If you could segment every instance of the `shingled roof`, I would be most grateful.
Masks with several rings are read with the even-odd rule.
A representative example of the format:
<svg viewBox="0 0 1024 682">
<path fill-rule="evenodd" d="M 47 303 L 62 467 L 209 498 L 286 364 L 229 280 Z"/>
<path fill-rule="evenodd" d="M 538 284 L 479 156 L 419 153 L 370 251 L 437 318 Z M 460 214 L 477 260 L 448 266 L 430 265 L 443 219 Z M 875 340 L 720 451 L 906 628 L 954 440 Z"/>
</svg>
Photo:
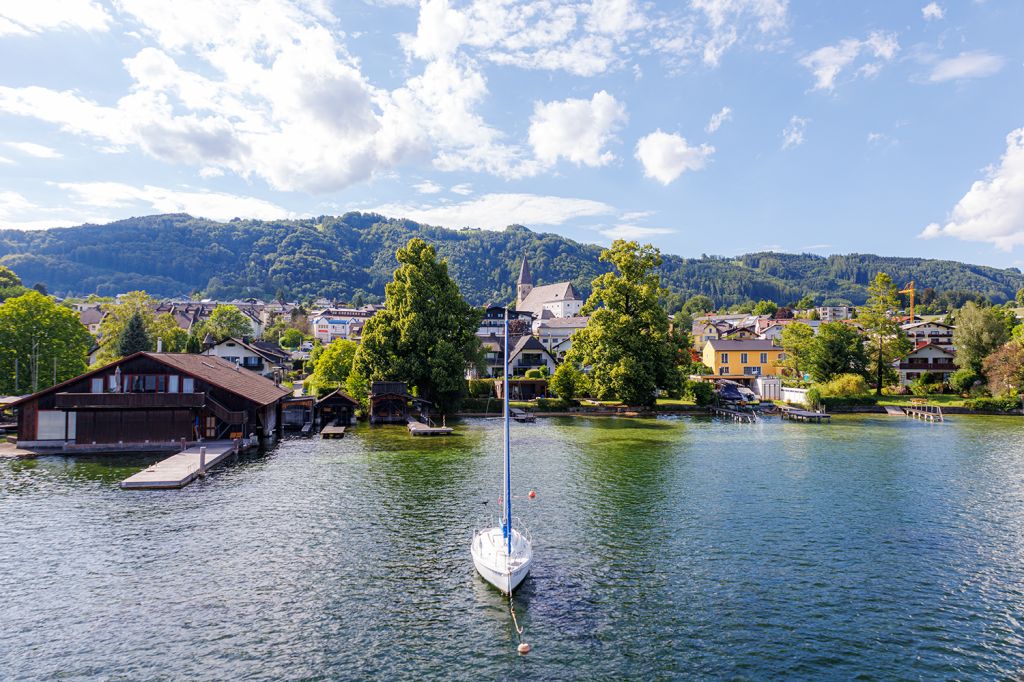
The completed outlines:
<svg viewBox="0 0 1024 682">
<path fill-rule="evenodd" d="M 273 381 L 241 367 L 232 362 L 217 357 L 189 354 L 155 353 L 144 353 L 147 357 L 172 367 L 192 376 L 258 404 L 264 406 L 291 394 L 289 390 L 278 385 Z"/>
</svg>

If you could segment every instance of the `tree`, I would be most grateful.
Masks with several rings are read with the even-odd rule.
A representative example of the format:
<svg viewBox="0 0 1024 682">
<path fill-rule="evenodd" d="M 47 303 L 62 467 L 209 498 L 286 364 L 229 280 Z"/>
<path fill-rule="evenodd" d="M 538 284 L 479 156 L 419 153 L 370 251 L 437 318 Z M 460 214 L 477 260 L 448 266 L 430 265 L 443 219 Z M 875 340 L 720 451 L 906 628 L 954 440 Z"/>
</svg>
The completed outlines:
<svg viewBox="0 0 1024 682">
<path fill-rule="evenodd" d="M 592 281 L 592 293 L 583 308 L 583 314 L 591 316 L 588 325 L 574 334 L 572 346 L 566 356 L 566 362 L 590 368 L 590 377 L 593 393 L 602 398 L 614 396 L 628 404 L 651 406 L 655 403 L 657 389 L 679 390 L 679 374 L 676 368 L 676 347 L 669 335 L 668 313 L 658 304 L 662 291 L 656 270 L 662 263 L 660 252 L 651 245 L 640 246 L 637 242 L 618 240 L 601 253 L 600 260 L 613 263 L 617 271 L 600 275 Z"/>
<path fill-rule="evenodd" d="M 23 295 L 27 291 L 20 279 L 14 272 L 5 266 L 0 265 L 0 301 Z"/>
<path fill-rule="evenodd" d="M 814 381 L 820 383 L 829 381 L 838 375 L 852 373 L 864 375 L 868 363 L 861 336 L 855 328 L 841 322 L 821 324 L 807 355 L 807 368 Z"/>
<path fill-rule="evenodd" d="M 785 326 L 780 334 L 785 357 L 782 362 L 783 367 L 791 374 L 797 377 L 801 377 L 809 371 L 809 354 L 811 345 L 814 341 L 814 329 L 808 325 L 799 322 L 795 322 Z"/>
<path fill-rule="evenodd" d="M 198 354 L 202 353 L 202 342 L 197 333 L 193 332 L 188 334 L 185 348 L 185 352 L 191 354 Z"/>
<path fill-rule="evenodd" d="M 282 333 L 279 340 L 280 346 L 287 348 L 296 348 L 303 342 L 303 336 L 297 329 L 289 328 Z"/>
<path fill-rule="evenodd" d="M 18 395 L 48 387 L 79 375 L 86 370 L 88 353 L 93 341 L 88 331 L 80 322 L 76 313 L 33 290 L 22 295 L 8 299 L 0 307 L 0 390 L 6 395 Z"/>
<path fill-rule="evenodd" d="M 753 307 L 752 312 L 755 315 L 774 315 L 779 307 L 774 301 L 766 300 L 762 299 Z"/>
<path fill-rule="evenodd" d="M 204 326 L 205 330 L 210 333 L 219 342 L 229 338 L 235 338 L 252 335 L 253 329 L 249 318 L 234 305 L 218 305 L 211 313 Z"/>
<path fill-rule="evenodd" d="M 353 371 L 361 378 L 353 381 L 394 380 L 403 381 L 417 390 L 419 396 L 435 403 L 445 412 L 457 407 L 466 391 L 465 373 L 468 366 L 480 364 L 482 359 L 480 344 L 475 334 L 483 312 L 467 304 L 449 273 L 447 261 L 437 259 L 434 247 L 418 238 L 413 238 L 395 254 L 399 264 L 385 290 L 385 307 L 365 323 L 361 343 L 355 355 Z"/>
<path fill-rule="evenodd" d="M 566 402 L 571 401 L 584 392 L 586 384 L 586 378 L 576 365 L 570 362 L 563 362 L 556 370 L 550 382 L 550 388 L 561 400 Z"/>
<path fill-rule="evenodd" d="M 154 321 L 153 311 L 157 302 L 144 291 L 132 291 L 120 296 L 117 301 L 104 304 L 101 307 L 105 314 L 99 326 L 98 335 L 101 341 L 100 349 L 97 355 L 97 364 L 105 364 L 122 357 L 118 352 L 119 342 L 128 320 L 137 314 L 141 317 L 147 330 L 151 329 Z"/>
<path fill-rule="evenodd" d="M 982 367 L 983 372 L 986 377 L 989 390 L 995 397 L 1024 391 L 1024 346 L 1015 342 L 1009 342 L 994 351 L 983 360 Z"/>
<path fill-rule="evenodd" d="M 129 356 L 139 352 L 152 350 L 152 340 L 147 331 L 144 318 L 140 312 L 135 312 L 128 320 L 119 337 L 110 341 L 116 345 L 118 356 L 123 357 Z"/>
<path fill-rule="evenodd" d="M 262 340 L 274 343 L 279 343 L 283 334 L 291 328 L 283 316 L 278 316 L 270 326 L 266 327 L 262 335 Z"/>
<path fill-rule="evenodd" d="M 953 362 L 959 367 L 972 369 L 975 373 L 984 374 L 982 365 L 985 358 L 1007 341 L 1010 335 L 1002 318 L 990 308 L 984 308 L 969 300 L 956 314 L 956 323 L 953 334 L 953 344 L 957 351 Z"/>
<path fill-rule="evenodd" d="M 339 339 L 326 346 L 318 357 L 314 370 L 307 381 L 310 392 L 318 392 L 322 389 L 331 389 L 339 387 L 345 384 L 352 369 L 354 359 L 358 346 L 354 341 Z"/>
<path fill-rule="evenodd" d="M 898 320 L 890 316 L 890 312 L 898 307 L 899 301 L 896 287 L 889 275 L 879 271 L 868 289 L 869 295 L 865 304 L 858 308 L 858 322 L 863 327 L 866 339 L 864 346 L 869 359 L 869 369 L 875 380 L 876 395 L 881 395 L 881 390 L 886 380 L 894 373 L 893 362 L 909 353 L 913 348 L 913 344 L 903 331 Z"/>
<path fill-rule="evenodd" d="M 802 297 L 799 301 L 797 301 L 794 307 L 798 310 L 806 310 L 814 307 L 815 302 L 813 296 L 807 294 Z"/>
<path fill-rule="evenodd" d="M 189 334 L 179 326 L 173 315 L 169 313 L 162 313 L 154 318 L 147 331 L 153 341 L 154 348 L 158 338 L 161 342 L 163 352 L 178 353 L 187 352 Z"/>
<path fill-rule="evenodd" d="M 1015 300 L 1019 306 L 1024 306 L 1024 286 L 1016 291 Z"/>
<path fill-rule="evenodd" d="M 969 392 L 980 379 L 980 376 L 970 368 L 960 368 L 951 374 L 949 380 L 950 387 L 958 394 L 963 394 Z"/>
<path fill-rule="evenodd" d="M 682 311 L 692 316 L 704 314 L 715 309 L 714 304 L 711 298 L 705 295 L 695 295 L 688 299 L 682 306 Z"/>
</svg>

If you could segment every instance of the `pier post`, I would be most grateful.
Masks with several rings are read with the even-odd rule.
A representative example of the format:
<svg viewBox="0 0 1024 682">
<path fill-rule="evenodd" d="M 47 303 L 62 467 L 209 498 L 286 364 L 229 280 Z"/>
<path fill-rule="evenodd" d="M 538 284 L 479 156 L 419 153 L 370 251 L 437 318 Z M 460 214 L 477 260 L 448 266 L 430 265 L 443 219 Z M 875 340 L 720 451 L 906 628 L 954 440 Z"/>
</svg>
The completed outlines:
<svg viewBox="0 0 1024 682">
<path fill-rule="evenodd" d="M 204 478 L 206 474 L 205 466 L 206 460 L 206 447 L 201 445 L 199 455 L 199 475 Z"/>
</svg>

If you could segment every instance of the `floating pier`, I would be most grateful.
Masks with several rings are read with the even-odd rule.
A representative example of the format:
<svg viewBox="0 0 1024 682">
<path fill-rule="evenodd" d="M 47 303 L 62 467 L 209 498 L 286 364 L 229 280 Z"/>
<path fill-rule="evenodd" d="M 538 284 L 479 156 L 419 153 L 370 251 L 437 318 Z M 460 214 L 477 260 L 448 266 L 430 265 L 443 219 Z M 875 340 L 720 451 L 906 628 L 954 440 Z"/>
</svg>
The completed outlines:
<svg viewBox="0 0 1024 682">
<path fill-rule="evenodd" d="M 408 428 L 411 435 L 416 436 L 427 436 L 450 435 L 454 432 L 454 428 L 443 426 L 430 426 L 421 422 L 410 419 L 408 422 Z"/>
<path fill-rule="evenodd" d="M 754 423 L 758 420 L 753 412 L 743 412 L 729 408 L 714 406 L 709 406 L 710 413 L 714 415 L 733 419 L 735 421 L 745 423 Z"/>
<path fill-rule="evenodd" d="M 186 449 L 146 468 L 121 482 L 120 487 L 124 489 L 173 489 L 183 487 L 198 477 L 205 476 L 208 470 L 224 461 L 229 455 L 240 451 L 243 446 L 243 441 L 209 441 Z"/>
<path fill-rule="evenodd" d="M 326 439 L 339 439 L 344 437 L 346 429 L 346 427 L 332 424 L 333 425 L 326 426 L 321 432 L 321 438 Z"/>
<path fill-rule="evenodd" d="M 831 415 L 826 413 L 797 409 L 798 408 L 782 407 L 781 412 L 782 419 L 786 420 L 810 423 L 830 423 Z"/>
</svg>

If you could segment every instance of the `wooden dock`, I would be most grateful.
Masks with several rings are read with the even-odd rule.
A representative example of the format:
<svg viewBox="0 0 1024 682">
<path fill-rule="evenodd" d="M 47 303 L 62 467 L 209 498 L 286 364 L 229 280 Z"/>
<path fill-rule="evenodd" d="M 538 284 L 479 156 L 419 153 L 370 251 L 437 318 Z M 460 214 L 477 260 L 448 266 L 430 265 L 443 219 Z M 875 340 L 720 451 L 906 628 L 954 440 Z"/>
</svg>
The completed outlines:
<svg viewBox="0 0 1024 682">
<path fill-rule="evenodd" d="M 915 419 L 919 419 L 923 421 L 938 422 L 944 422 L 944 417 L 940 406 L 936 405 L 916 404 L 903 409 L 907 416 Z"/>
<path fill-rule="evenodd" d="M 781 407 L 781 419 L 809 423 L 830 423 L 831 415 L 826 413 L 797 409 L 798 408 Z"/>
<path fill-rule="evenodd" d="M 884 408 L 887 415 L 892 416 L 898 416 L 903 417 L 907 416 L 903 409 L 899 407 L 892 405 L 885 405 Z"/>
<path fill-rule="evenodd" d="M 454 432 L 454 428 L 443 426 L 430 426 L 421 422 L 410 419 L 408 422 L 408 428 L 411 435 L 416 436 L 427 436 L 450 435 Z"/>
<path fill-rule="evenodd" d="M 183 487 L 197 478 L 206 475 L 206 471 L 224 461 L 227 457 L 241 448 L 241 443 L 233 441 L 210 441 L 199 445 L 195 445 L 169 457 L 137 473 L 121 482 L 120 487 L 124 489 L 173 489 Z M 205 464 L 201 471 L 201 451 L 205 447 Z"/>
<path fill-rule="evenodd" d="M 532 423 L 536 421 L 536 417 L 534 414 L 526 412 L 522 410 L 510 408 L 510 415 L 513 420 L 520 423 Z"/>
<path fill-rule="evenodd" d="M 735 421 L 745 423 L 754 423 L 757 421 L 756 416 L 753 412 L 743 412 L 729 408 L 714 406 L 709 406 L 709 411 L 714 415 L 733 419 Z"/>
<path fill-rule="evenodd" d="M 346 429 L 346 427 L 334 425 L 325 426 L 321 433 L 321 438 L 326 439 L 339 439 L 344 437 Z"/>
</svg>

